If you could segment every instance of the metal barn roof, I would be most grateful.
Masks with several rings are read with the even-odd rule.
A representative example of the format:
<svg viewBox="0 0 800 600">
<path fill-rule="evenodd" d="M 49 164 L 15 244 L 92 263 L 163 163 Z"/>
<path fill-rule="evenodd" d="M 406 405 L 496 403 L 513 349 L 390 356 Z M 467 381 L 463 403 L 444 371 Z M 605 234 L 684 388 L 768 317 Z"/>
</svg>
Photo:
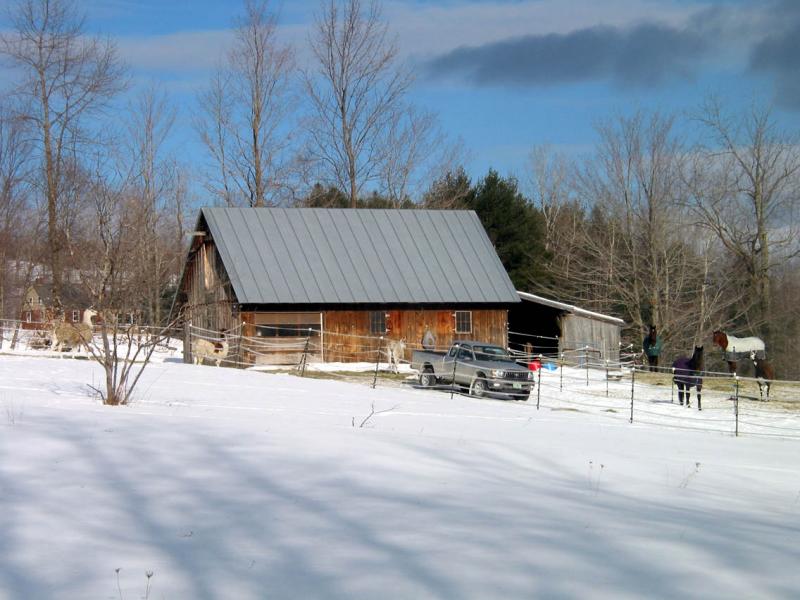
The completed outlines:
<svg viewBox="0 0 800 600">
<path fill-rule="evenodd" d="M 624 320 L 611 316 L 587 310 L 571 305 L 526 292 L 518 291 L 519 297 L 523 300 L 545 305 L 587 318 L 609 322 L 621 326 L 625 325 Z"/>
<path fill-rule="evenodd" d="M 202 208 L 203 213 L 240 304 L 469 303 L 516 303 L 520 300 L 479 219 L 473 211 L 370 209 L 278 208 Z"/>
</svg>

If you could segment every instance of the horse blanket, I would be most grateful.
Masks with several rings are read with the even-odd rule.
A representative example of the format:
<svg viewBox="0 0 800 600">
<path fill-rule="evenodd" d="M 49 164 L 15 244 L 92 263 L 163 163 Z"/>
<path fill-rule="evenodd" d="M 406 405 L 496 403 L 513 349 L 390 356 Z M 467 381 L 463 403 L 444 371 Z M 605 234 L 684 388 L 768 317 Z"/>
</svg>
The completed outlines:
<svg viewBox="0 0 800 600">
<path fill-rule="evenodd" d="M 751 352 L 755 352 L 758 359 L 766 359 L 765 350 L 765 344 L 763 340 L 757 337 L 738 337 L 727 334 L 723 332 L 723 334 L 727 340 L 727 346 L 723 349 L 726 360 L 736 362 L 740 360 L 749 358 Z"/>
<path fill-rule="evenodd" d="M 675 370 L 674 380 L 676 384 L 681 383 L 689 387 L 694 387 L 702 385 L 702 377 L 700 377 L 698 372 L 691 364 L 691 358 L 687 357 L 681 357 L 674 361 L 673 365 L 672 365 Z"/>
</svg>

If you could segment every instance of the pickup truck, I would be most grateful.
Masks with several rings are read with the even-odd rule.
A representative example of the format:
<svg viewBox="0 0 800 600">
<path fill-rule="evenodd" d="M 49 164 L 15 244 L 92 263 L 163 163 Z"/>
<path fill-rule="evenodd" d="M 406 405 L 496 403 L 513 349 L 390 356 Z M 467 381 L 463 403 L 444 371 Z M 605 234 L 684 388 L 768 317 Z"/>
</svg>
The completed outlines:
<svg viewBox="0 0 800 600">
<path fill-rule="evenodd" d="M 471 394 L 481 397 L 494 392 L 517 400 L 527 400 L 534 385 L 533 372 L 511 360 L 507 351 L 498 346 L 476 341 L 460 341 L 454 343 L 448 352 L 414 351 L 412 355 L 411 367 L 419 371 L 419 384 L 424 387 L 431 387 L 440 383 L 451 384 L 468 387 Z"/>
</svg>

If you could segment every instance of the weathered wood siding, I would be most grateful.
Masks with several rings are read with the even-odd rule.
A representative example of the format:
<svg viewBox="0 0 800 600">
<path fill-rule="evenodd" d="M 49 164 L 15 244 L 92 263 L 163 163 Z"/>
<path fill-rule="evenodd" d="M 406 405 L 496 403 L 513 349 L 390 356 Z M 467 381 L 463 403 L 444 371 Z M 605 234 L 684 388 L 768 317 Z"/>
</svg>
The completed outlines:
<svg viewBox="0 0 800 600">
<path fill-rule="evenodd" d="M 617 324 L 572 314 L 565 314 L 560 319 L 562 335 L 560 339 L 561 351 L 570 353 L 577 357 L 587 356 L 590 363 L 597 366 L 602 365 L 608 360 L 615 362 L 619 361 L 620 328 Z"/>
<path fill-rule="evenodd" d="M 317 324 L 321 318 L 322 333 L 312 332 L 309 337 L 309 361 L 324 360 L 328 362 L 371 362 L 377 359 L 378 346 L 386 347 L 387 340 L 406 340 L 406 360 L 410 360 L 413 350 L 421 348 L 422 339 L 428 329 L 435 335 L 437 349 L 446 350 L 454 340 L 474 339 L 507 346 L 507 309 L 480 309 L 474 310 L 458 308 L 472 312 L 472 332 L 455 334 L 455 310 L 420 310 L 394 309 L 384 310 L 387 330 L 383 335 L 384 341 L 380 340 L 381 333 L 370 332 L 370 315 L 374 310 L 322 310 L 318 312 L 300 311 L 241 311 L 241 319 L 245 324 L 242 331 L 243 336 L 242 361 L 248 364 L 298 364 L 302 358 L 306 336 L 285 337 L 278 335 L 274 337 L 262 337 L 258 335 L 258 325 L 287 325 L 311 323 Z"/>
<path fill-rule="evenodd" d="M 232 287 L 218 252 L 212 239 L 207 236 L 192 254 L 187 264 L 183 291 L 186 297 L 184 318 L 194 326 L 213 331 L 226 330 L 233 330 L 241 324 Z"/>
<path fill-rule="evenodd" d="M 469 310 L 472 314 L 472 332 L 460 334 L 455 333 L 455 310 L 422 310 L 390 309 L 385 311 L 387 330 L 383 337 L 393 340 L 405 339 L 407 344 L 405 360 L 410 360 L 412 350 L 421 348 L 422 339 L 428 329 L 435 335 L 437 349 L 445 350 L 455 340 L 474 339 L 506 346 L 507 330 L 507 309 L 478 309 L 458 308 L 458 310 Z M 323 337 L 324 359 L 329 362 L 370 361 L 375 360 L 380 334 L 370 332 L 370 311 L 331 310 L 323 312 L 324 333 Z"/>
</svg>

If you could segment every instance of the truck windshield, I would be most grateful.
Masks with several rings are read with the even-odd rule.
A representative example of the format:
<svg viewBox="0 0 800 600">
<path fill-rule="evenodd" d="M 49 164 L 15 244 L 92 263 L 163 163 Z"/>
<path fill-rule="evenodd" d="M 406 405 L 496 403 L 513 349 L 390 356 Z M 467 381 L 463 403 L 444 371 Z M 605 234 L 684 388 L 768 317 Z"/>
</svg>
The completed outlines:
<svg viewBox="0 0 800 600">
<path fill-rule="evenodd" d="M 508 360 L 508 353 L 503 349 L 496 346 L 474 346 L 475 355 L 477 360 L 490 360 L 503 361 Z"/>
</svg>

